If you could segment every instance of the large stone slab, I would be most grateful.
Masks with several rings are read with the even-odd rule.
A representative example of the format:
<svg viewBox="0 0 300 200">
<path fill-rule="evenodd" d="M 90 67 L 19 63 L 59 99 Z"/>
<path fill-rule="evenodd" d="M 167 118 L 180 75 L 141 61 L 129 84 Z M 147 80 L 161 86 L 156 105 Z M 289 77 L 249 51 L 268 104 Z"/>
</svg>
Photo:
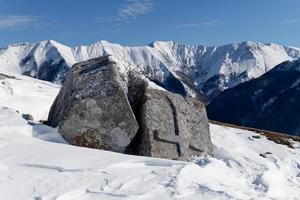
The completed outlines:
<svg viewBox="0 0 300 200">
<path fill-rule="evenodd" d="M 48 120 L 48 124 L 52 126 L 59 126 L 58 131 L 68 142 L 75 145 L 101 149 L 119 152 L 124 152 L 126 147 L 129 145 L 136 134 L 138 129 L 138 125 L 122 86 L 122 81 L 117 70 L 116 64 L 110 60 L 108 56 L 104 56 L 76 64 L 72 67 L 72 71 L 68 75 L 66 80 L 51 109 Z"/>
<path fill-rule="evenodd" d="M 186 99 L 179 95 L 164 91 L 152 89 L 146 89 L 144 101 L 140 112 L 141 116 L 140 122 L 141 129 L 139 133 L 140 137 L 139 153 L 140 155 L 163 158 L 181 160 L 187 160 L 193 156 L 200 155 L 204 153 L 212 154 L 213 152 L 209 129 L 209 125 L 206 113 L 205 107 L 201 102 L 188 98 Z"/>
</svg>

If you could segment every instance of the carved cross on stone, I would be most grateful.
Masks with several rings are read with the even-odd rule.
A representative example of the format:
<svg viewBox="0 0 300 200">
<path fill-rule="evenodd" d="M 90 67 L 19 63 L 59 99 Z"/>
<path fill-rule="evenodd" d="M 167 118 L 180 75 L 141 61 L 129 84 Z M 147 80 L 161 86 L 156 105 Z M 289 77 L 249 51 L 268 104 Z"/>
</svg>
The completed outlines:
<svg viewBox="0 0 300 200">
<path fill-rule="evenodd" d="M 186 144 L 183 143 L 183 138 L 181 138 L 179 130 L 178 119 L 177 120 L 178 114 L 176 108 L 176 107 L 172 101 L 168 96 L 165 96 L 169 104 L 172 111 L 173 116 L 174 130 L 174 135 L 164 134 L 163 133 L 163 137 L 160 137 L 160 134 L 158 130 L 154 130 L 153 132 L 153 136 L 155 140 L 175 145 L 177 150 L 178 155 L 180 158 L 183 154 L 182 148 L 190 145 Z"/>
<path fill-rule="evenodd" d="M 172 144 L 176 146 L 177 153 L 179 157 L 185 156 L 183 155 L 187 153 L 188 153 L 189 149 L 193 151 L 203 152 L 202 151 L 202 150 L 190 145 L 190 141 L 191 135 L 186 135 L 189 134 L 185 132 L 183 136 L 180 132 L 180 125 L 184 125 L 183 124 L 179 124 L 180 117 L 184 117 L 179 115 L 181 114 L 176 110 L 176 107 L 172 101 L 168 96 L 165 96 L 166 99 L 172 111 L 173 119 L 174 131 L 166 132 L 159 130 L 155 129 L 153 132 L 153 136 L 154 140 L 161 142 Z"/>
<path fill-rule="evenodd" d="M 179 157 L 183 156 L 182 155 L 182 151 L 181 147 L 185 145 L 183 144 L 181 139 L 179 135 L 175 135 L 170 137 L 166 137 L 166 135 L 164 135 L 164 138 L 162 138 L 159 136 L 159 132 L 158 130 L 154 130 L 153 133 L 154 139 L 158 141 L 167 143 L 172 144 L 174 144 L 176 147 L 177 152 Z"/>
<path fill-rule="evenodd" d="M 148 88 L 146 88 L 143 100 L 140 109 L 141 113 L 140 120 L 140 142 L 138 148 L 138 154 L 141 155 L 179 160 L 188 160 L 194 156 L 199 156 L 203 153 L 208 153 L 212 156 L 212 146 L 209 133 L 209 127 L 204 105 L 202 103 L 188 97 L 185 98 L 179 95 L 164 91 Z"/>
</svg>

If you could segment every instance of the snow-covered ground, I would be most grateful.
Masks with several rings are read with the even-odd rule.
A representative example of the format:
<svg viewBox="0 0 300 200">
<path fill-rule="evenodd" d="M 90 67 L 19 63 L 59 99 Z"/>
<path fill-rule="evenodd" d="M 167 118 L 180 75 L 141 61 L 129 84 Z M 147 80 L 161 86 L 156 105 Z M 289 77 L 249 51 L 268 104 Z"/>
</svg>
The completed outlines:
<svg viewBox="0 0 300 200">
<path fill-rule="evenodd" d="M 28 77 L 19 75 L 14 73 L 14 78 L 10 78 L 0 79 L 0 106 L 5 107 L 13 108 L 19 111 L 24 114 L 31 114 L 35 120 L 47 119 L 50 108 L 61 86 L 48 82 L 42 81 Z M 2 73 L 0 69 L 0 78 Z"/>
<path fill-rule="evenodd" d="M 110 152 L 67 145 L 57 132 L 57 130 L 35 122 L 29 122 L 22 118 L 22 113 L 30 113 L 37 119 L 44 119 L 59 88 L 55 85 L 18 75 L 17 79 L 8 79 L 0 80 L 10 84 L 13 93 L 9 93 L 1 84 L 0 103 L 0 200 L 62 200 L 133 199 L 235 199 L 299 199 L 300 189 L 300 143 L 295 143 L 293 149 L 266 139 L 264 136 L 254 137 L 259 135 L 254 132 L 210 124 L 211 135 L 214 146 L 214 158 L 206 156 L 198 158 L 193 162 L 183 162 L 126 155 Z"/>
</svg>

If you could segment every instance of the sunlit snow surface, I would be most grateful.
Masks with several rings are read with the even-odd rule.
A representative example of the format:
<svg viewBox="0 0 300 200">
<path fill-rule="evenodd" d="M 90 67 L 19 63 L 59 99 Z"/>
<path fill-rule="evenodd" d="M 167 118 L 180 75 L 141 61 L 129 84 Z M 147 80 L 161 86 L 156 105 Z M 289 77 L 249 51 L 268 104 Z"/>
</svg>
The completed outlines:
<svg viewBox="0 0 300 200">
<path fill-rule="evenodd" d="M 28 77 L 14 74 L 14 78 L 7 78 L 0 81 L 0 106 L 5 107 L 13 108 L 19 111 L 24 114 L 31 114 L 35 120 L 47 119 L 50 108 L 61 86 L 48 82 L 42 81 Z"/>
<path fill-rule="evenodd" d="M 6 79 L 14 93 L 7 93 L 1 86 L 0 102 L 0 199 L 7 200 L 62 200 L 133 199 L 247 199 L 299 199 L 300 189 L 300 145 L 295 143 L 295 149 L 269 141 L 263 136 L 257 139 L 251 137 L 258 134 L 252 132 L 210 124 L 210 128 L 214 147 L 215 158 L 205 156 L 197 159 L 192 163 L 125 155 L 116 153 L 72 146 L 67 144 L 58 134 L 57 130 L 35 122 L 28 122 L 21 117 L 22 113 L 32 113 L 36 119 L 44 118 L 59 88 L 53 84 L 19 76 L 20 80 Z M 264 153 L 265 157 L 259 156 Z"/>
</svg>

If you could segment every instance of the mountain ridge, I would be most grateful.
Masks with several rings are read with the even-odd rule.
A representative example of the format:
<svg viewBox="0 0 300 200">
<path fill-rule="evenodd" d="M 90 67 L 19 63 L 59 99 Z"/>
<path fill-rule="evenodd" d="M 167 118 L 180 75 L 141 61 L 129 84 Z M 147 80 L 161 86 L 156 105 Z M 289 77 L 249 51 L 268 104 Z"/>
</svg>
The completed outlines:
<svg viewBox="0 0 300 200">
<path fill-rule="evenodd" d="M 298 125 L 299 113 L 300 107 L 298 103 L 300 98 L 300 59 L 293 61 L 286 61 L 278 65 L 274 68 L 260 77 L 238 85 L 224 92 L 207 106 L 207 110 L 208 114 L 211 119 L 246 126 L 263 129 L 296 135 L 300 136 L 300 126 Z"/>
<path fill-rule="evenodd" d="M 70 67 L 75 63 L 108 54 L 111 54 L 120 66 L 120 70 L 124 71 L 123 65 L 130 64 L 135 66 L 141 64 L 150 66 L 155 79 L 162 82 L 171 74 L 178 78 L 176 71 L 184 74 L 189 77 L 202 92 L 211 99 L 217 96 L 224 90 L 232 87 L 240 83 L 259 77 L 283 61 L 296 59 L 300 57 L 300 48 L 284 46 L 271 43 L 265 43 L 249 41 L 228 44 L 220 46 L 186 45 L 177 43 L 173 41 L 156 41 L 144 46 L 124 46 L 103 40 L 97 42 L 86 46 L 69 47 L 53 40 L 44 40 L 44 41 L 33 43 L 20 43 L 9 45 L 0 49 L 0 66 L 8 71 L 13 71 L 17 73 L 24 74 L 40 79 L 58 83 L 63 82 L 69 66 Z"/>
</svg>

